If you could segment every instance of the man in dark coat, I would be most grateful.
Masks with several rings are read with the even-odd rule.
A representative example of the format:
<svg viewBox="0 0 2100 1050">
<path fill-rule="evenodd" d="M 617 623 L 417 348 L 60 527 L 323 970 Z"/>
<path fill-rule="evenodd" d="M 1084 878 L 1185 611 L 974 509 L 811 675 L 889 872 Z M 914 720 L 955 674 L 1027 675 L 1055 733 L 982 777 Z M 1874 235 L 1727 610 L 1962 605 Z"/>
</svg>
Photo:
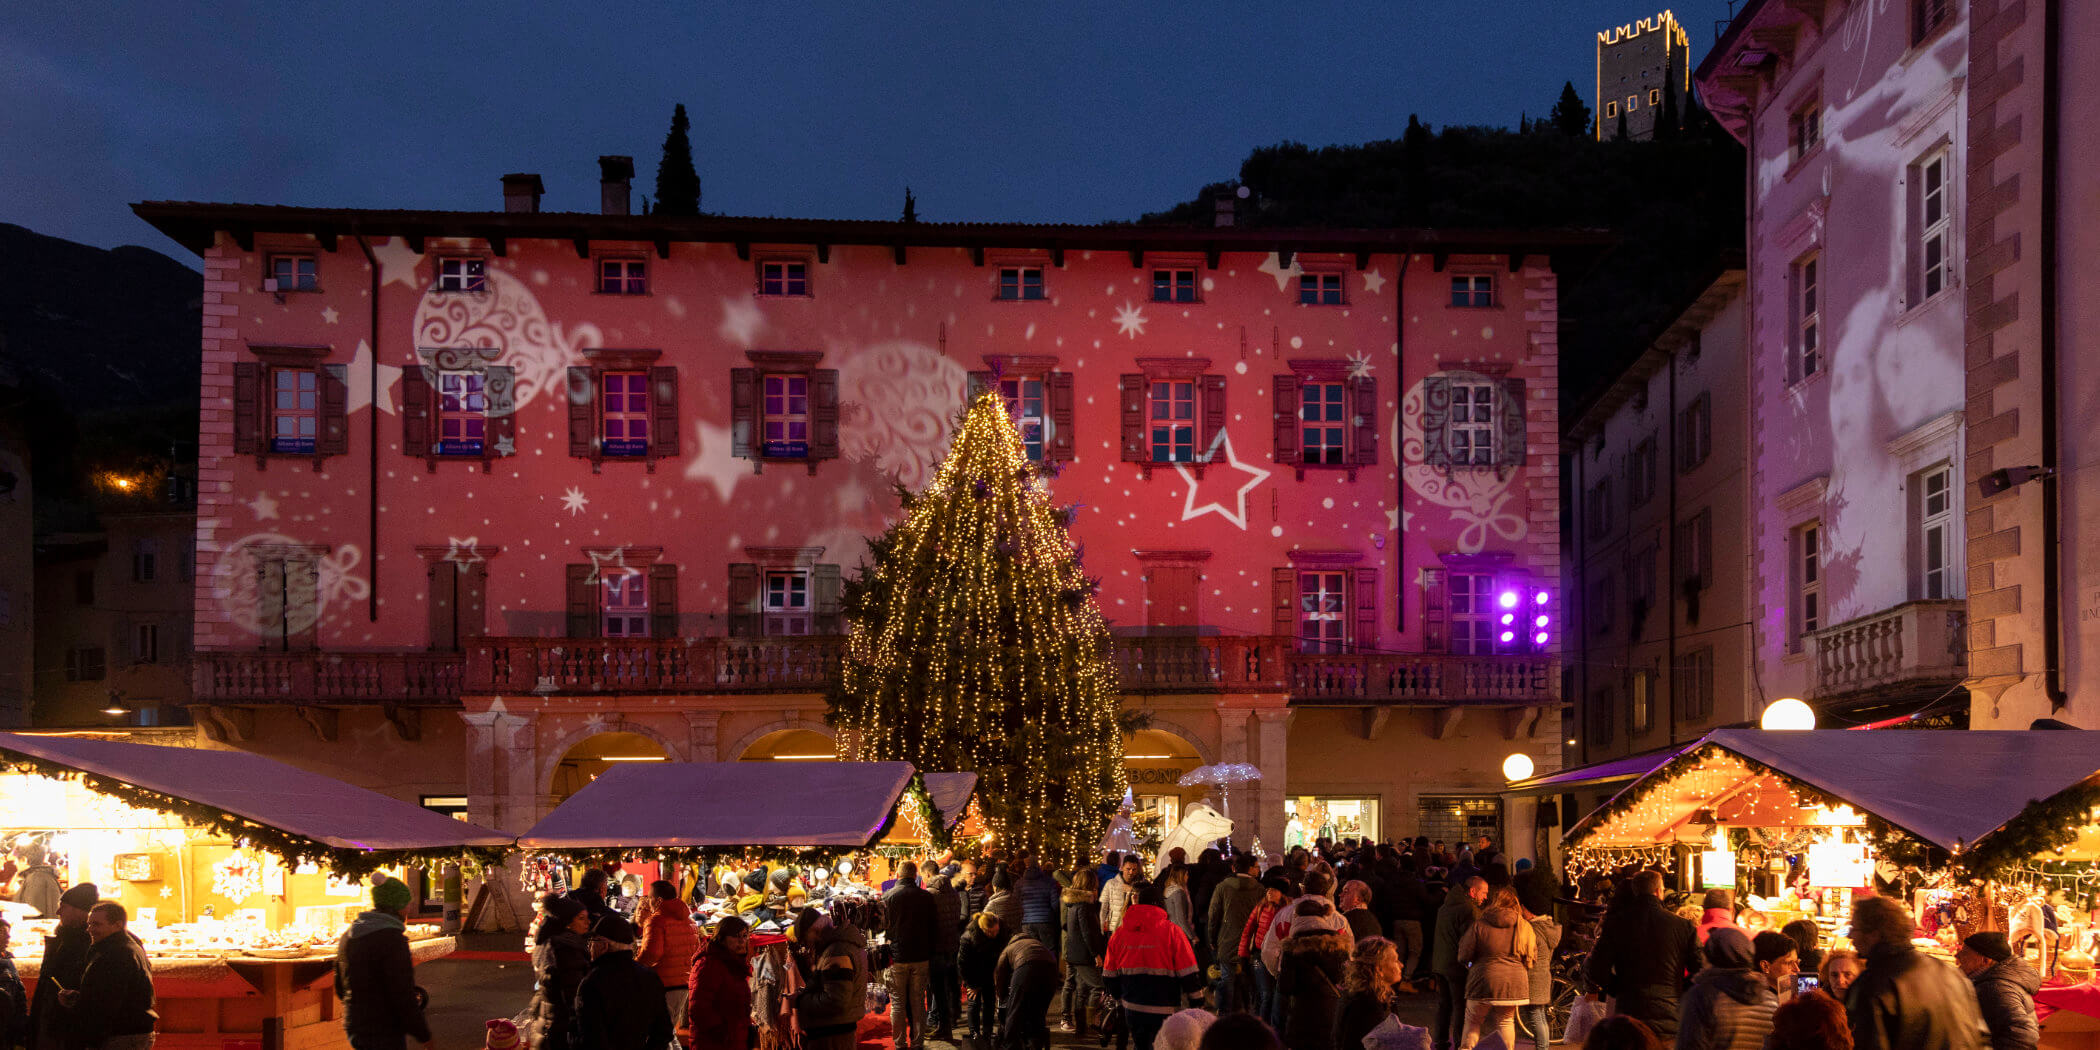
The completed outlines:
<svg viewBox="0 0 2100 1050">
<path fill-rule="evenodd" d="M 1250 995 L 1252 977 L 1242 971 L 1243 961 L 1237 956 L 1237 943 L 1255 907 L 1261 903 L 1266 891 L 1255 875 L 1259 861 L 1250 853 L 1241 853 L 1234 858 L 1234 874 L 1218 883 L 1211 891 L 1205 914 L 1205 933 L 1220 973 L 1216 988 L 1216 1001 L 1222 1011 L 1239 1008 Z"/>
<path fill-rule="evenodd" d="M 116 901 L 100 901 L 90 908 L 85 927 L 92 943 L 77 987 L 58 991 L 58 1004 L 67 1013 L 61 1027 L 67 1045 L 105 1050 L 150 1050 L 157 1021 L 153 976 L 143 945 L 126 931 L 128 912 Z"/>
<path fill-rule="evenodd" d="M 57 1001 L 58 990 L 77 988 L 88 961 L 89 950 L 93 942 L 86 928 L 90 908 L 97 902 L 98 888 L 92 883 L 78 883 L 62 894 L 57 910 L 59 921 L 53 935 L 45 939 L 45 951 L 30 1009 L 29 1030 L 32 1050 L 59 1050 L 63 1046 L 60 1030 L 61 1011 Z"/>
<path fill-rule="evenodd" d="M 1850 935 L 1864 962 L 1865 968 L 1848 991 L 1845 999 L 1855 1050 L 1982 1050 L 1989 1038 L 1971 985 L 1956 968 L 1918 952 L 1910 941 L 1913 925 L 1909 912 L 1899 901 L 1877 896 L 1860 900 L 1855 906 Z"/>
<path fill-rule="evenodd" d="M 1679 1000 L 1692 975 L 1702 967 L 1696 925 L 1662 907 L 1663 885 L 1660 873 L 1651 870 L 1638 873 L 1632 880 L 1632 895 L 1623 907 L 1617 905 L 1603 919 L 1597 941 L 1584 967 L 1589 980 L 1605 995 L 1616 999 L 1615 1013 L 1632 1016 L 1646 1022 L 1665 1042 L 1674 1039 L 1678 1028 Z"/>
<path fill-rule="evenodd" d="M 1465 998 L 1466 970 L 1458 955 L 1458 947 L 1466 932 L 1478 918 L 1487 897 L 1486 881 L 1476 876 L 1453 884 L 1437 915 L 1434 937 L 1432 968 L 1439 988 L 1432 1042 L 1436 1050 L 1443 1050 L 1460 1043 L 1466 1009 Z"/>
<path fill-rule="evenodd" d="M 609 915 L 615 914 L 607 900 L 610 875 L 602 869 L 592 868 L 584 872 L 577 887 L 562 895 L 585 908 L 593 925 Z"/>
<path fill-rule="evenodd" d="M 885 974 L 892 1000 L 891 1014 L 896 1050 L 923 1050 L 926 1034 L 926 1002 L 930 984 L 930 964 L 938 938 L 938 905 L 933 895 L 919 885 L 917 864 L 907 860 L 899 868 L 896 884 L 882 899 L 884 931 L 893 954 Z"/>
<path fill-rule="evenodd" d="M 409 1036 L 426 1045 L 433 1039 L 415 992 L 414 965 L 402 915 L 412 896 L 406 884 L 391 878 L 372 888 L 373 908 L 356 917 L 338 943 L 335 979 L 336 996 L 344 1002 L 343 1020 L 345 1033 L 355 1050 L 404 1050 Z"/>
<path fill-rule="evenodd" d="M 983 1044 L 991 1040 L 997 1020 L 994 979 L 997 963 L 1011 936 L 992 912 L 984 911 L 978 913 L 960 939 L 957 961 L 959 979 L 971 992 L 968 1016 L 972 1042 Z"/>
<path fill-rule="evenodd" d="M 1955 963 L 1971 981 L 1976 992 L 1980 1013 L 1989 1029 L 1991 1050 L 2036 1050 L 2040 1037 L 2034 998 L 2042 983 L 2041 975 L 2023 960 L 2014 957 L 2004 932 L 1978 932 L 1965 939 Z"/>
<path fill-rule="evenodd" d="M 929 1004 L 927 1025 L 936 1041 L 953 1042 L 952 1031 L 959 1012 L 961 999 L 956 960 L 964 918 L 962 893 L 955 880 L 960 876 L 961 868 L 951 863 L 926 882 L 926 889 L 934 898 L 936 919 L 935 941 L 929 968 Z"/>
<path fill-rule="evenodd" d="M 639 962 L 634 955 L 635 929 L 618 915 L 608 915 L 593 927 L 592 936 L 608 942 L 607 950 L 592 961 L 578 989 L 570 1050 L 663 1050 L 671 1044 L 673 1028 L 662 983 L 653 969 Z"/>
</svg>

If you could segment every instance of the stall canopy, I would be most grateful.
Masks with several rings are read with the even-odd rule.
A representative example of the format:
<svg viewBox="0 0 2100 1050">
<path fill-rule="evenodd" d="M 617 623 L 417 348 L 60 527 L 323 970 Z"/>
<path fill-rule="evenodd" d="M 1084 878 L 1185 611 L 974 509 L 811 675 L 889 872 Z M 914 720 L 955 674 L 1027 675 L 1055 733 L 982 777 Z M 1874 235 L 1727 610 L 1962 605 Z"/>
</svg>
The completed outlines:
<svg viewBox="0 0 2100 1050">
<path fill-rule="evenodd" d="M 467 847 L 508 847 L 512 836 L 461 821 L 388 796 L 246 752 L 146 745 L 80 737 L 33 736 L 0 732 L 0 759 L 35 772 L 81 773 L 92 787 L 124 798 L 126 785 L 228 814 L 338 850 L 380 853 L 421 853 Z"/>
<path fill-rule="evenodd" d="M 1532 796 L 1555 795 L 1595 787 L 1623 783 L 1643 776 L 1682 752 L 1683 746 L 1678 746 L 1538 776 L 1511 783 L 1502 794 L 1513 796 Z"/>
<path fill-rule="evenodd" d="M 978 774 L 965 772 L 961 773 L 926 773 L 923 778 L 928 798 L 947 826 L 952 829 L 964 820 L 978 780 Z"/>
<path fill-rule="evenodd" d="M 546 850 L 672 847 L 866 847 L 883 832 L 915 772 L 906 762 L 836 762 L 802 763 L 727 762 L 723 763 L 638 763 L 615 766 L 562 803 L 517 841 L 522 848 Z"/>
<path fill-rule="evenodd" d="M 1595 848 L 1638 847 L 1705 840 L 1712 824 L 1773 827 L 1831 823 L 1830 813 L 1798 797 L 1790 779 L 1953 853 L 1973 844 L 2019 815 L 2032 800 L 2048 798 L 2100 773 L 2100 731 L 1774 731 L 1731 729 L 1714 732 L 1632 783 L 1570 830 L 1566 843 Z"/>
</svg>

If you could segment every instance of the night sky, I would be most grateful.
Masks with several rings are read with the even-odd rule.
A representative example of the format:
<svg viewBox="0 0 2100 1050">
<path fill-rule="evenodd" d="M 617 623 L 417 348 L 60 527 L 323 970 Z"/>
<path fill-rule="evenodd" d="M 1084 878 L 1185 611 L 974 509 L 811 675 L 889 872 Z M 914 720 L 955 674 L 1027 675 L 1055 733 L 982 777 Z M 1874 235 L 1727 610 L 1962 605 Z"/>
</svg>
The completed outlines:
<svg viewBox="0 0 2100 1050">
<path fill-rule="evenodd" d="M 0 5 L 0 221 L 103 247 L 134 242 L 192 259 L 128 212 L 133 200 L 178 199 L 327 206 L 500 209 L 499 174 L 527 170 L 544 176 L 547 210 L 597 210 L 597 155 L 632 154 L 637 164 L 636 200 L 653 191 L 654 171 L 674 102 L 687 105 L 707 212 L 895 219 L 908 183 L 926 221 L 1073 221 L 1131 219 L 1191 197 L 1204 183 L 1232 178 L 1250 148 L 1291 139 L 1318 146 L 1398 137 L 1412 111 L 1428 123 L 1514 126 L 1520 113 L 1543 116 L 1568 80 L 1590 101 L 1596 31 L 1656 13 L 1660 5 L 1602 0 L 1181 5 L 964 3 L 632 4 L 359 3 L 69 3 L 32 0 Z M 1674 7 L 1702 58 L 1728 0 L 1694 0 Z"/>
</svg>

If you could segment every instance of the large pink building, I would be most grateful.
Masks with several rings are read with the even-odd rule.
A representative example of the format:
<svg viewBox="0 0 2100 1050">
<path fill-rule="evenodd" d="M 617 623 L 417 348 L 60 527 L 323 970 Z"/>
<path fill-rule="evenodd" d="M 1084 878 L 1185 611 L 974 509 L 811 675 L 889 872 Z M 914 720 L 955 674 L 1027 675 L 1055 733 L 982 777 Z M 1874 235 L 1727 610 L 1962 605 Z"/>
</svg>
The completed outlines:
<svg viewBox="0 0 2100 1050">
<path fill-rule="evenodd" d="M 542 213 L 537 176 L 506 176 L 504 211 L 416 212 L 148 202 L 137 213 L 202 256 L 206 271 L 196 609 L 196 717 L 215 738 L 519 830 L 612 759 L 827 759 L 835 753 L 821 695 L 840 652 L 839 584 L 895 510 L 894 486 L 925 483 L 969 389 L 1004 394 L 1035 453 L 1062 465 L 1056 483 L 1116 631 L 1128 705 L 1153 713 L 1152 729 L 1127 743 L 1140 800 L 1171 814 L 1205 793 L 1173 783 L 1200 762 L 1252 762 L 1264 779 L 1233 795 L 1234 814 L 1271 849 L 1296 835 L 1499 832 L 1500 765 L 1515 750 L 1553 769 L 1560 752 L 1556 253 L 1588 250 L 1587 234 L 1387 230 L 1101 227 L 661 217 L 628 215 L 625 158 L 605 158 L 602 214 Z"/>
</svg>

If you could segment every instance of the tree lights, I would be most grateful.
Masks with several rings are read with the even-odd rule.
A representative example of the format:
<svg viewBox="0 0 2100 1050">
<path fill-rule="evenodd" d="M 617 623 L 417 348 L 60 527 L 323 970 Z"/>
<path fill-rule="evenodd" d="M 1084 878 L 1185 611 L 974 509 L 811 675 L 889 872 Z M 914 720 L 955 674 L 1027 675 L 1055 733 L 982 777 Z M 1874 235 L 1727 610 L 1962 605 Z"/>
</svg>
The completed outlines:
<svg viewBox="0 0 2100 1050">
<path fill-rule="evenodd" d="M 1121 704 L 1106 624 L 1093 599 L 1098 585 L 1083 573 L 1066 527 L 1070 516 L 1050 504 L 1045 473 L 1030 463 L 1001 398 L 987 393 L 971 405 L 948 457 L 924 492 L 905 497 L 905 520 L 870 546 L 875 560 L 847 588 L 848 643 L 832 704 L 834 722 L 858 735 L 862 760 L 909 760 L 920 770 L 977 772 L 983 814 L 996 839 L 1065 864 L 1087 859 L 1127 788 L 1117 716 Z"/>
</svg>

